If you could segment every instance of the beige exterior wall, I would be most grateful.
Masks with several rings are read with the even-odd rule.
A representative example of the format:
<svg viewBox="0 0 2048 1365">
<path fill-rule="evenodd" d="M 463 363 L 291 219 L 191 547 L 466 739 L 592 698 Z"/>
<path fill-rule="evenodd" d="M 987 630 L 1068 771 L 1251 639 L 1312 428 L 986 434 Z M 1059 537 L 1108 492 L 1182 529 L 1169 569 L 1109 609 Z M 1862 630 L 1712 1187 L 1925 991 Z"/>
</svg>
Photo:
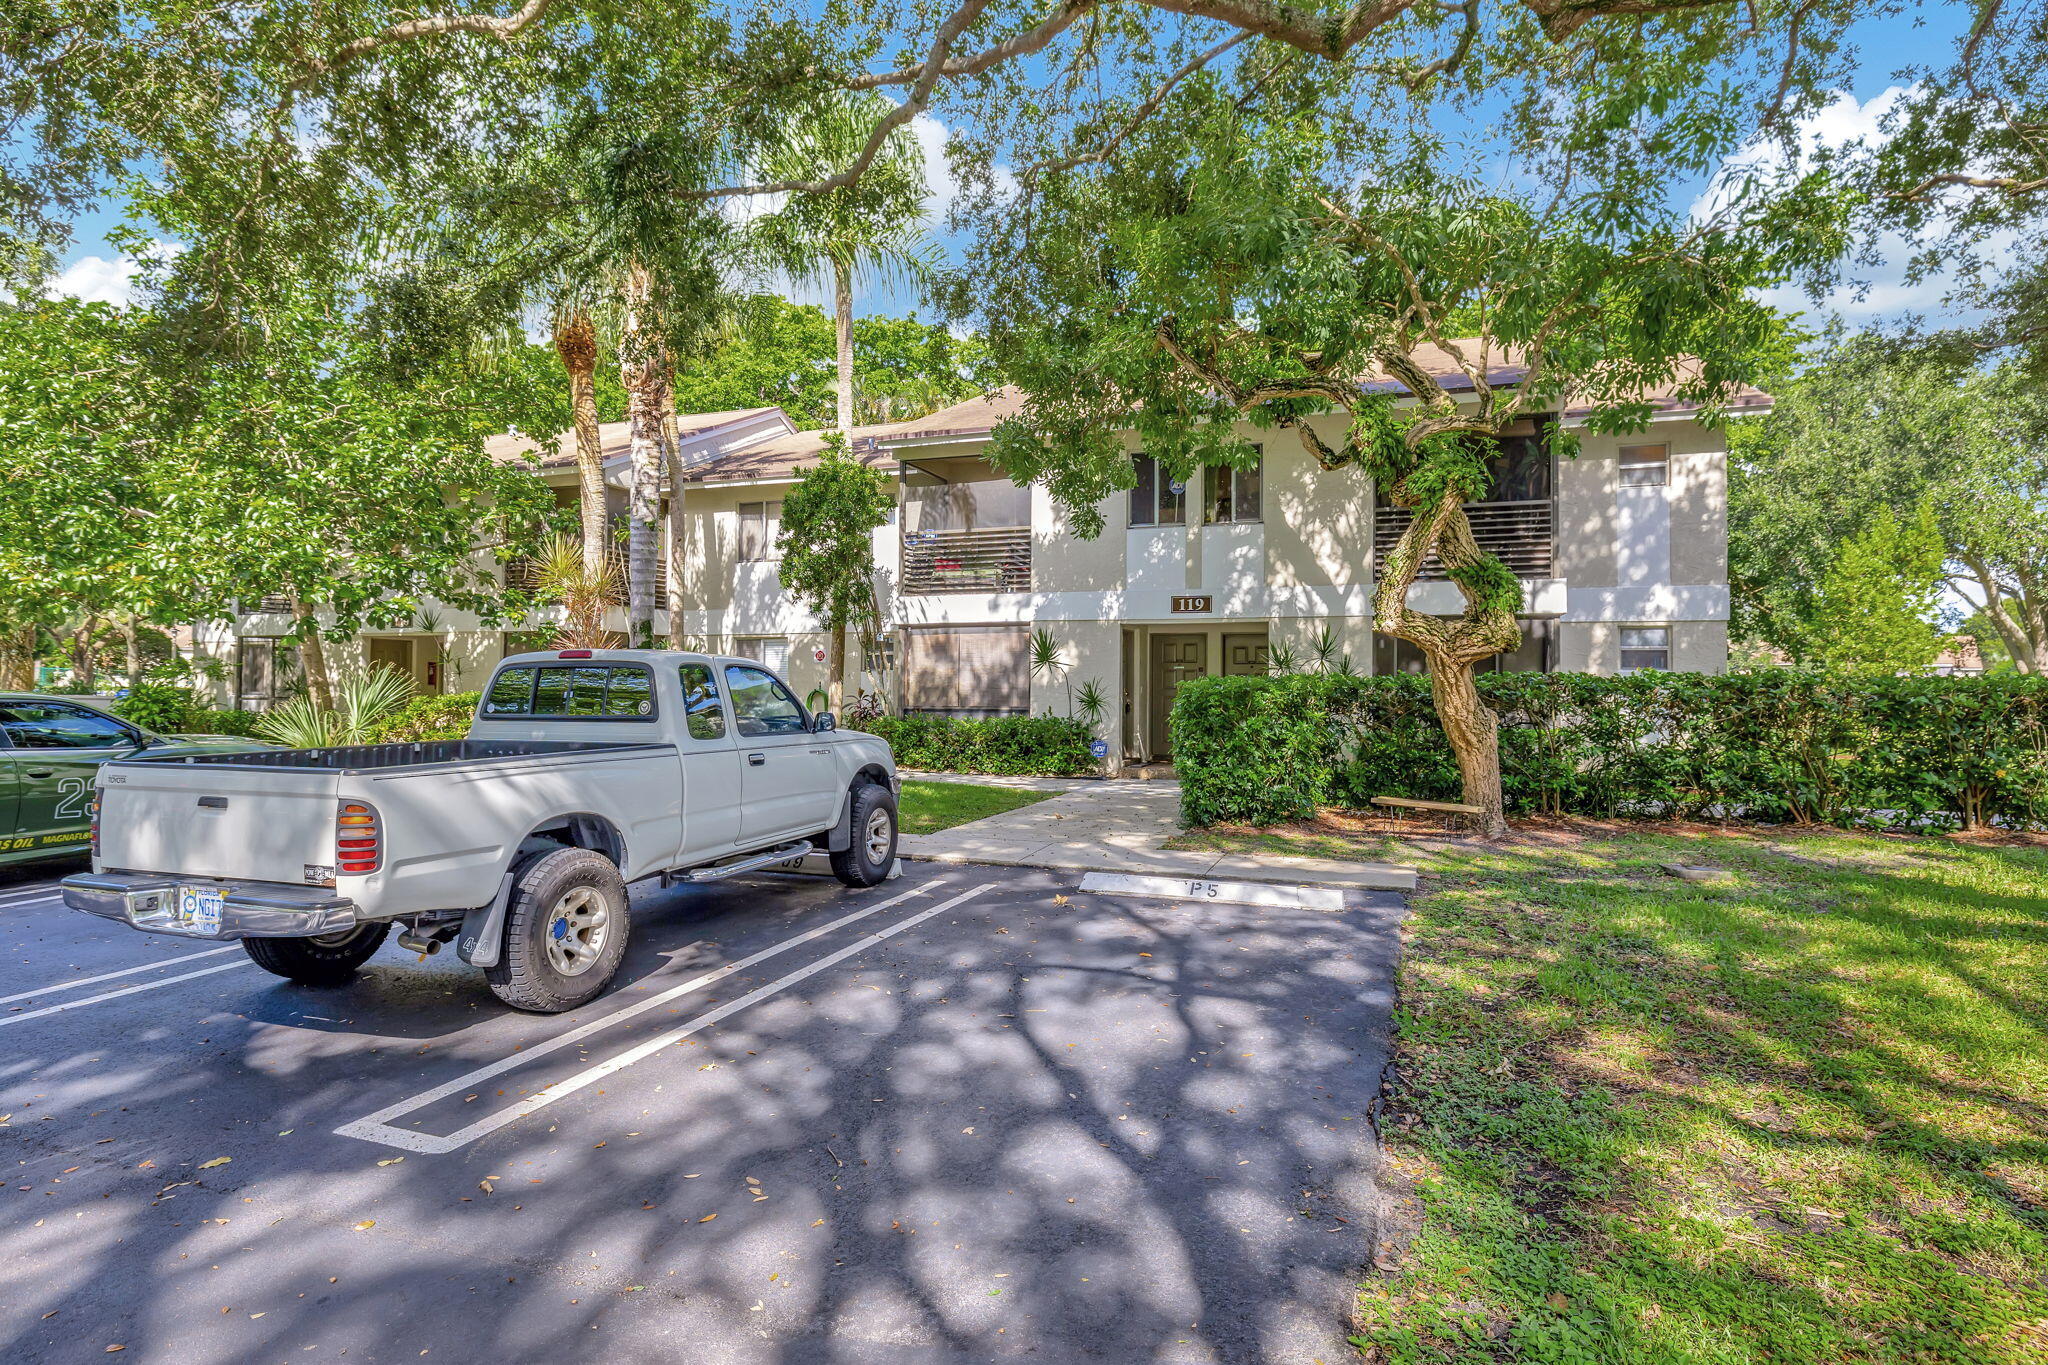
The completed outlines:
<svg viewBox="0 0 2048 1365">
<path fill-rule="evenodd" d="M 1557 511 L 1554 538 L 1554 572 L 1574 587 L 1607 588 L 1617 587 L 1616 543 L 1617 537 L 1618 444 L 1614 437 L 1583 436 L 1577 456 L 1557 460 Z"/>
<path fill-rule="evenodd" d="M 1727 469 L 1725 433 L 1688 424 L 1672 424 L 1670 473 L 1672 582 L 1680 584 L 1721 584 L 1727 582 Z"/>
</svg>

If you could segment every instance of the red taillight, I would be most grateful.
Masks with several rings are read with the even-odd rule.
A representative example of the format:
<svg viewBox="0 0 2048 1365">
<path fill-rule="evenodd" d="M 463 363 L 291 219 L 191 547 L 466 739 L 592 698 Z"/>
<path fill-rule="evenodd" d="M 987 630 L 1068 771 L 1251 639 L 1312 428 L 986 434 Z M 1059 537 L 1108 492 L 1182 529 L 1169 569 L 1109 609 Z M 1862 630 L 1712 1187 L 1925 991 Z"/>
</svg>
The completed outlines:
<svg viewBox="0 0 2048 1365">
<path fill-rule="evenodd" d="M 89 825 L 90 853 L 94 860 L 98 858 L 100 850 L 100 812 L 101 804 L 99 788 L 95 788 L 88 807 L 89 815 Z"/>
<path fill-rule="evenodd" d="M 381 824 L 373 807 L 359 802 L 343 802 L 338 805 L 336 825 L 336 866 L 339 873 L 345 875 L 364 875 L 377 871 L 381 861 Z"/>
<path fill-rule="evenodd" d="M 581 649 L 583 650 L 563 650 L 558 652 L 558 657 L 564 659 L 588 659 L 593 657 L 593 650 Z"/>
</svg>

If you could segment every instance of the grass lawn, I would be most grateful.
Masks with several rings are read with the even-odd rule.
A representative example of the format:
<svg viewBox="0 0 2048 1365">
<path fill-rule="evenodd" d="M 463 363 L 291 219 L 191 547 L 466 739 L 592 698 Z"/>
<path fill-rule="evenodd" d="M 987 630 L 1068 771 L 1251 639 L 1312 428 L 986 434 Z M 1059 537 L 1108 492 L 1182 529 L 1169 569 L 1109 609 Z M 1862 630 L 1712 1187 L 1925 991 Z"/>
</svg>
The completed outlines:
<svg viewBox="0 0 2048 1365">
<path fill-rule="evenodd" d="M 1396 1224 L 1361 1297 L 1362 1345 L 1375 1361 L 1828 1362 L 2044 1362 L 2048 1341 L 2048 847 L 1853 834 L 1560 824 L 1532 828 L 1504 849 L 1400 844 L 1356 833 L 1353 857 L 1408 857 L 1429 874 L 1409 925 L 1397 1020 L 1399 1084 L 1383 1123 Z M 1714 864 L 1734 873 L 1727 885 L 1694 885 L 1662 874 L 1663 863 Z M 1347 837 L 1324 823 L 1263 836 L 1330 847 Z"/>
<path fill-rule="evenodd" d="M 905 779 L 902 784 L 899 816 L 901 833 L 927 834 L 1045 800 L 1056 793 L 1015 789 L 922 779 Z"/>
</svg>

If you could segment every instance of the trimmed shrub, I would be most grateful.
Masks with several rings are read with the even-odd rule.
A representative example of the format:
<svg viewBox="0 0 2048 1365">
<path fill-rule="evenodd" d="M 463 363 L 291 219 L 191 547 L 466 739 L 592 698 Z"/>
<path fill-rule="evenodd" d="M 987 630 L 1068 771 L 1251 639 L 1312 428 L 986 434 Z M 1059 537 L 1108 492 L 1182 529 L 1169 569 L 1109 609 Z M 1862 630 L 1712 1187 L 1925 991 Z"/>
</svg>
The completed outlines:
<svg viewBox="0 0 2048 1365">
<path fill-rule="evenodd" d="M 199 709 L 194 711 L 187 729 L 189 733 L 251 738 L 256 738 L 255 724 L 260 717 L 260 712 L 226 709 Z"/>
<path fill-rule="evenodd" d="M 149 731 L 160 733 L 190 732 L 197 710 L 192 688 L 160 682 L 142 681 L 134 685 L 127 696 L 116 700 L 111 708 L 115 714 Z"/>
<path fill-rule="evenodd" d="M 461 739 L 467 735 L 481 697 L 480 691 L 416 697 L 399 710 L 371 728 L 364 743 L 417 742 Z"/>
<path fill-rule="evenodd" d="M 889 742 L 899 765 L 909 768 L 999 775 L 1084 776 L 1097 771 L 1097 762 L 1089 751 L 1092 735 L 1087 724 L 1079 719 L 1045 716 L 968 719 L 946 716 L 912 715 L 877 717 L 859 728 Z"/>
<path fill-rule="evenodd" d="M 2048 825 L 2048 681 L 2008 674 L 1982 677 L 1842 677 L 1790 669 L 1728 675 L 1645 673 L 1624 677 L 1525 673 L 1481 674 L 1480 694 L 1500 716 L 1504 792 L 1510 811 L 1612 817 L 1752 820 L 1925 828 Z M 1309 817 L 1321 805 L 1365 810 L 1374 794 L 1456 800 L 1460 781 L 1423 677 L 1326 674 L 1192 679 L 1178 690 L 1170 721 L 1187 823 L 1265 823 Z"/>
</svg>

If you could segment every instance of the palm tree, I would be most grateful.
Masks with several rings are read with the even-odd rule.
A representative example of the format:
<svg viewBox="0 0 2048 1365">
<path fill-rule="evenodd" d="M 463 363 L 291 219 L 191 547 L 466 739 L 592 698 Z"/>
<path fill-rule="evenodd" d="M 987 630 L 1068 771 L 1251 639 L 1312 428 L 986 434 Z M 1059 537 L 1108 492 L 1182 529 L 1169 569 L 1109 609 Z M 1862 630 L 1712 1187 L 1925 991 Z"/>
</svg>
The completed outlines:
<svg viewBox="0 0 2048 1365">
<path fill-rule="evenodd" d="M 924 227 L 924 204 L 929 194 L 921 145 L 907 128 L 896 129 L 866 171 L 853 185 L 821 194 L 795 195 L 748 230 L 753 249 L 796 283 L 830 282 L 833 293 L 837 368 L 836 425 L 851 451 L 855 408 L 852 329 L 854 285 L 903 279 L 922 284 L 934 264 L 935 247 Z M 770 181 L 811 179 L 830 175 L 850 165 L 866 147 L 880 118 L 893 107 L 884 96 L 835 90 L 824 95 L 786 122 L 776 145 L 760 158 L 759 172 Z M 838 709 L 843 699 L 846 652 L 846 626 L 835 622 L 831 632 L 828 695 L 830 707 Z"/>
<path fill-rule="evenodd" d="M 929 193 L 921 145 L 908 128 L 898 128 L 865 173 L 853 185 L 821 194 L 798 195 L 754 223 L 749 233 L 756 251 L 799 284 L 830 282 L 833 293 L 837 356 L 837 427 L 845 432 L 854 425 L 852 308 L 855 285 L 907 280 L 921 285 L 934 264 L 935 246 L 924 227 L 924 205 Z M 828 93 L 787 122 L 777 145 L 761 158 L 760 172 L 771 181 L 827 176 L 848 166 L 864 149 L 878 120 L 893 107 L 884 96 L 843 92 Z"/>
<path fill-rule="evenodd" d="M 581 551 L 587 572 L 598 573 L 606 560 L 607 502 L 603 468 L 603 453 L 595 395 L 595 371 L 598 348 L 596 330 L 589 308 L 573 296 L 566 296 L 555 304 L 552 339 L 569 381 L 573 430 L 575 434 L 580 486 Z"/>
</svg>

